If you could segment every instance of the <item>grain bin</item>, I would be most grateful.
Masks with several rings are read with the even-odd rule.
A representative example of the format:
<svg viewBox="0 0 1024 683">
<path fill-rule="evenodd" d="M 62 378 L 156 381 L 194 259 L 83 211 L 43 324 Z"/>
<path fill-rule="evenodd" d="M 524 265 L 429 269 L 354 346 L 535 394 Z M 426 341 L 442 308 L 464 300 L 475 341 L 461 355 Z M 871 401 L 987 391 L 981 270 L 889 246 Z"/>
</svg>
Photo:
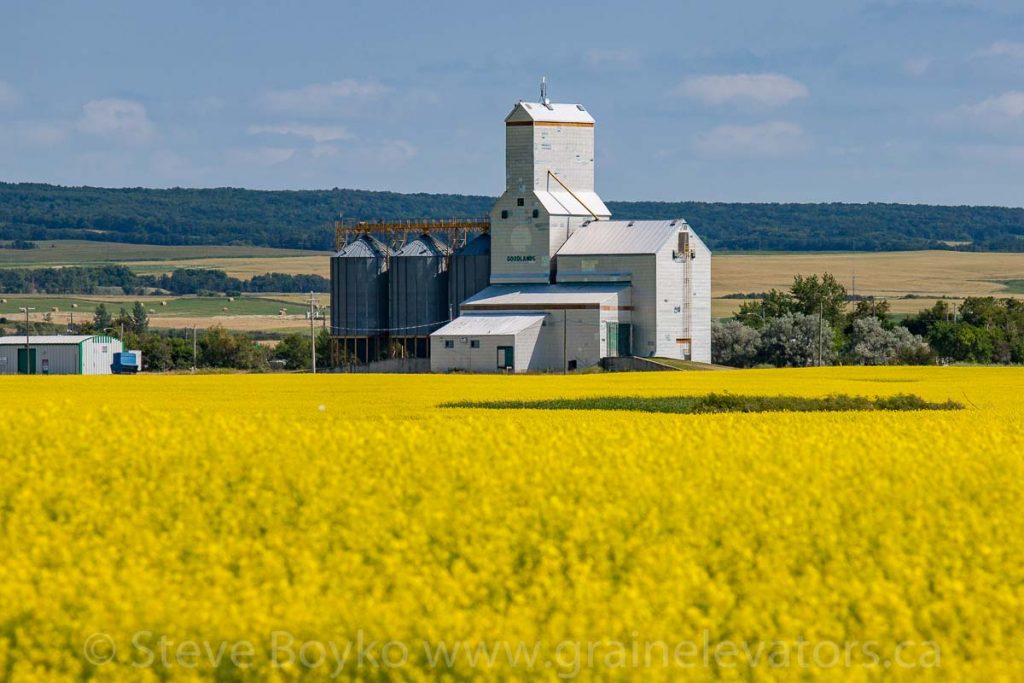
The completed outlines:
<svg viewBox="0 0 1024 683">
<path fill-rule="evenodd" d="M 390 352 L 393 357 L 429 357 L 429 334 L 453 318 L 448 299 L 448 270 L 449 252 L 446 246 L 431 235 L 422 235 L 406 243 L 391 259 L 389 270 L 389 318 L 392 342 Z"/>
<path fill-rule="evenodd" d="M 449 269 L 449 300 L 454 316 L 458 316 L 460 312 L 460 303 L 489 286 L 490 272 L 490 235 L 485 233 L 478 236 L 465 245 L 454 252 Z"/>
<path fill-rule="evenodd" d="M 331 258 L 331 335 L 336 338 L 342 362 L 379 360 L 386 351 L 386 338 L 389 325 L 388 316 L 388 270 L 391 253 L 387 246 L 369 235 L 363 235 L 347 245 Z"/>
</svg>

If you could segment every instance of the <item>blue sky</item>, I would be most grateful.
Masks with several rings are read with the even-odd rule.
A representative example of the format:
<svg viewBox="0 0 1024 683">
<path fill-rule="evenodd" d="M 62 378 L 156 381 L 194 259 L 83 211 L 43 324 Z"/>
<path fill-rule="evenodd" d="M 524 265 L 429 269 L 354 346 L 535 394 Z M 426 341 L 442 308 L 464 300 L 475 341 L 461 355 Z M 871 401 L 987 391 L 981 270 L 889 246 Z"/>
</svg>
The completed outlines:
<svg viewBox="0 0 1024 683">
<path fill-rule="evenodd" d="M 597 120 L 597 186 L 605 200 L 867 201 L 1024 206 L 1024 5 L 1019 0 L 615 2 L 386 2 L 39 2 L 0 0 L 0 180 L 107 186 L 235 186 L 266 189 L 354 188 L 497 195 L 503 186 L 503 117 L 517 99 L 536 99 L 540 75 L 548 75 L 552 100 L 584 103 Z"/>
</svg>

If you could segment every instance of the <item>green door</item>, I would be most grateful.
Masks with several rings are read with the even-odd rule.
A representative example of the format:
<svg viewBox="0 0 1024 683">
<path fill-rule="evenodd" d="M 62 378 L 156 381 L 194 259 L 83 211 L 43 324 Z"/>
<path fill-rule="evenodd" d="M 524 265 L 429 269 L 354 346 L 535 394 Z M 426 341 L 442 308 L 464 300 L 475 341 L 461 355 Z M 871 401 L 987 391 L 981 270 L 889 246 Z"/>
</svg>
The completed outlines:
<svg viewBox="0 0 1024 683">
<path fill-rule="evenodd" d="M 631 324 L 625 323 L 607 322 L 607 355 L 610 357 L 626 357 L 631 355 Z"/>
<path fill-rule="evenodd" d="M 499 346 L 497 349 L 497 367 L 500 369 L 508 369 L 514 367 L 514 347 L 510 346 Z"/>
<path fill-rule="evenodd" d="M 619 355 L 623 357 L 631 356 L 631 336 L 632 328 L 631 324 L 619 324 L 618 347 Z"/>
<path fill-rule="evenodd" d="M 36 349 L 32 348 L 28 349 L 20 348 L 17 351 L 18 374 L 36 374 Z"/>
</svg>

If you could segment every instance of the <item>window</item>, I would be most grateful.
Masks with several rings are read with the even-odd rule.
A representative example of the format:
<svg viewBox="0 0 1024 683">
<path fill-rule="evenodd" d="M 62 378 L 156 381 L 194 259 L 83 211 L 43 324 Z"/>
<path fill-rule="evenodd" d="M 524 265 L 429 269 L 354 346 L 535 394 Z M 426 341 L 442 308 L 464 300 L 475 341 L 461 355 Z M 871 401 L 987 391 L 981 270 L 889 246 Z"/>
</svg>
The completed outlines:
<svg viewBox="0 0 1024 683">
<path fill-rule="evenodd" d="M 537 209 L 533 209 L 532 214 L 533 218 L 538 218 L 539 216 L 539 210 Z"/>
<path fill-rule="evenodd" d="M 508 217 L 508 210 L 502 210 L 501 213 L 501 218 L 503 219 L 507 219 Z"/>
<path fill-rule="evenodd" d="M 471 340 L 470 343 L 470 347 L 473 348 L 480 348 L 480 340 Z"/>
<path fill-rule="evenodd" d="M 524 198 L 517 198 L 517 206 L 524 206 Z"/>
<path fill-rule="evenodd" d="M 446 340 L 448 339 L 444 340 L 444 348 L 449 349 L 455 348 L 454 347 L 454 340 Z"/>
</svg>

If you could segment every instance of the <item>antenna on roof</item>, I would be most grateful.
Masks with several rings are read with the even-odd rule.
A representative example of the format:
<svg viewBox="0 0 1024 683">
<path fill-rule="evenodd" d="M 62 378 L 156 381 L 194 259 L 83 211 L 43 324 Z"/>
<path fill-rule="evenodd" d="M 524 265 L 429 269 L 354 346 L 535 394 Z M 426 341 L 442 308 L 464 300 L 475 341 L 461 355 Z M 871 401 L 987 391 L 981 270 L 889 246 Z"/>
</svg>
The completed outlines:
<svg viewBox="0 0 1024 683">
<path fill-rule="evenodd" d="M 547 95 L 547 87 L 546 76 L 543 76 L 541 80 L 540 91 L 540 102 L 546 106 L 550 105 L 550 101 Z"/>
</svg>

